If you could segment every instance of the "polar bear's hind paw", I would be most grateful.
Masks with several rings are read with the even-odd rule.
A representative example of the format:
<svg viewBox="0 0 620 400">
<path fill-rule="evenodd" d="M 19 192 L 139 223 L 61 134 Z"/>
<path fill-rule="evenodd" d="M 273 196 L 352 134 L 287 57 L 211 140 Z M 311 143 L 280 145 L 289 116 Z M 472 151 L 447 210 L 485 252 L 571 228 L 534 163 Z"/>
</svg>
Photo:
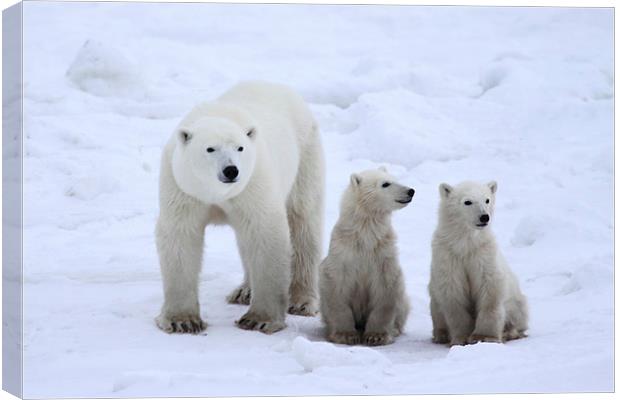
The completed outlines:
<svg viewBox="0 0 620 400">
<path fill-rule="evenodd" d="M 356 331 L 352 331 L 350 332 L 335 332 L 328 336 L 329 341 L 337 344 L 356 345 L 361 344 L 361 335 Z"/>
<path fill-rule="evenodd" d="M 297 302 L 291 302 L 288 309 L 289 314 L 305 316 L 314 316 L 318 314 L 318 303 L 315 299 L 311 299 L 307 301 Z"/>
<path fill-rule="evenodd" d="M 228 295 L 226 299 L 229 304 L 236 304 L 249 305 L 251 298 L 251 289 L 247 285 L 243 284 L 235 289 Z"/>
</svg>

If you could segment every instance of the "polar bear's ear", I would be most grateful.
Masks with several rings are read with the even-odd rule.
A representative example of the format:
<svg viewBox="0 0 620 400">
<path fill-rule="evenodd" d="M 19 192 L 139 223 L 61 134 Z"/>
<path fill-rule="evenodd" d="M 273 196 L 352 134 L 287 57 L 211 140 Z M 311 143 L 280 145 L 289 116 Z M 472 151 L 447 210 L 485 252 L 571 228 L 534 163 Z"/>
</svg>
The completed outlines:
<svg viewBox="0 0 620 400">
<path fill-rule="evenodd" d="M 385 166 L 381 166 L 378 168 L 381 172 L 382 171 L 386 173 L 388 172 L 386 167 Z"/>
<path fill-rule="evenodd" d="M 252 128 L 249 128 L 246 134 L 248 137 L 252 139 L 255 138 L 256 134 L 256 129 L 254 127 L 250 127 Z"/>
<path fill-rule="evenodd" d="M 452 186 L 446 183 L 441 183 L 439 186 L 439 191 L 441 198 L 448 198 L 452 192 L 453 190 Z"/>
<path fill-rule="evenodd" d="M 362 179 L 360 175 L 356 174 L 352 174 L 350 178 L 351 184 L 353 187 L 357 187 L 361 183 Z"/>
<path fill-rule="evenodd" d="M 497 183 L 496 181 L 492 181 L 488 183 L 487 184 L 487 185 L 490 189 L 493 194 L 495 194 L 497 190 Z"/>
<path fill-rule="evenodd" d="M 188 131 L 184 129 L 180 129 L 178 132 L 178 137 L 181 143 L 183 144 L 187 144 L 192 138 L 192 134 L 188 132 Z"/>
</svg>

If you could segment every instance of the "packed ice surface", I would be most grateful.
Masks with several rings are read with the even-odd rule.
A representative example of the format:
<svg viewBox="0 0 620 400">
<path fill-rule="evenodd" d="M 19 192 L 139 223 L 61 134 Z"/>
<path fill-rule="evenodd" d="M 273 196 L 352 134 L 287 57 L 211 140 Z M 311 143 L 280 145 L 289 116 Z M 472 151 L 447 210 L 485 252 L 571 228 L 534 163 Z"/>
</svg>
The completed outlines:
<svg viewBox="0 0 620 400">
<path fill-rule="evenodd" d="M 24 388 L 26 397 L 88 397 L 250 395 L 609 391 L 613 389 L 613 205 L 613 17 L 611 9 L 471 8 L 438 7 L 80 3 L 24 3 L 25 160 L 24 165 Z M 166 335 L 153 324 L 163 299 L 153 232 L 158 212 L 158 175 L 161 150 L 179 119 L 196 103 L 213 98 L 238 80 L 261 79 L 286 83 L 297 89 L 310 104 L 321 128 L 327 166 L 325 247 L 337 215 L 339 198 L 352 172 L 383 165 L 417 193 L 411 205 L 393 216 L 412 312 L 405 333 L 392 345 L 379 348 L 350 348 L 324 343 L 320 318 L 287 317 L 288 329 L 271 336 L 239 330 L 233 323 L 247 308 L 226 304 L 225 297 L 243 278 L 232 230 L 208 227 L 200 296 L 203 316 L 209 325 L 205 335 Z M 435 227 L 439 182 L 456 183 L 466 179 L 499 181 L 494 233 L 531 303 L 530 337 L 503 345 L 489 344 L 452 348 L 432 344 L 427 290 L 431 235 Z"/>
</svg>

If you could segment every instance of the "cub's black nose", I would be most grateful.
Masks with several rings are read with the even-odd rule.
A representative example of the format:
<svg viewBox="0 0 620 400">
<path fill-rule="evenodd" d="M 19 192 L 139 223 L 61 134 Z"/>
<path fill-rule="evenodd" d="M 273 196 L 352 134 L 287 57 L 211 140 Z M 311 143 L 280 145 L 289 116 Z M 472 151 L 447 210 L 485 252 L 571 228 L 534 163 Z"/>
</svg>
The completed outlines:
<svg viewBox="0 0 620 400">
<path fill-rule="evenodd" d="M 412 188 L 410 188 L 407 193 L 408 193 L 409 196 L 412 197 L 414 196 L 415 190 Z"/>
<path fill-rule="evenodd" d="M 484 214 L 480 216 L 480 222 L 485 223 L 487 223 L 489 220 L 490 219 L 488 214 Z"/>
<path fill-rule="evenodd" d="M 239 172 L 236 166 L 228 166 L 223 169 L 223 175 L 230 180 L 234 180 L 238 175 Z"/>
</svg>

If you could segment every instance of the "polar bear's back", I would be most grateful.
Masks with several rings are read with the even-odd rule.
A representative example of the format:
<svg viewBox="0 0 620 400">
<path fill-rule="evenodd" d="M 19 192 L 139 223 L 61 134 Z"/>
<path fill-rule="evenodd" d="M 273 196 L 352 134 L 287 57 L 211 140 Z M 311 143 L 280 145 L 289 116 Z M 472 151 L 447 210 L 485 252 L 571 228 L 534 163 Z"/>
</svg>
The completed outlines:
<svg viewBox="0 0 620 400">
<path fill-rule="evenodd" d="M 302 97 L 288 86 L 272 83 L 257 81 L 249 81 L 239 83 L 219 97 L 219 101 L 237 105 L 249 111 L 253 117 L 259 119 L 259 122 L 267 128 L 272 124 L 280 127 L 292 124 L 291 128 L 296 130 L 302 145 L 313 130 L 315 123 L 311 114 Z"/>
</svg>

